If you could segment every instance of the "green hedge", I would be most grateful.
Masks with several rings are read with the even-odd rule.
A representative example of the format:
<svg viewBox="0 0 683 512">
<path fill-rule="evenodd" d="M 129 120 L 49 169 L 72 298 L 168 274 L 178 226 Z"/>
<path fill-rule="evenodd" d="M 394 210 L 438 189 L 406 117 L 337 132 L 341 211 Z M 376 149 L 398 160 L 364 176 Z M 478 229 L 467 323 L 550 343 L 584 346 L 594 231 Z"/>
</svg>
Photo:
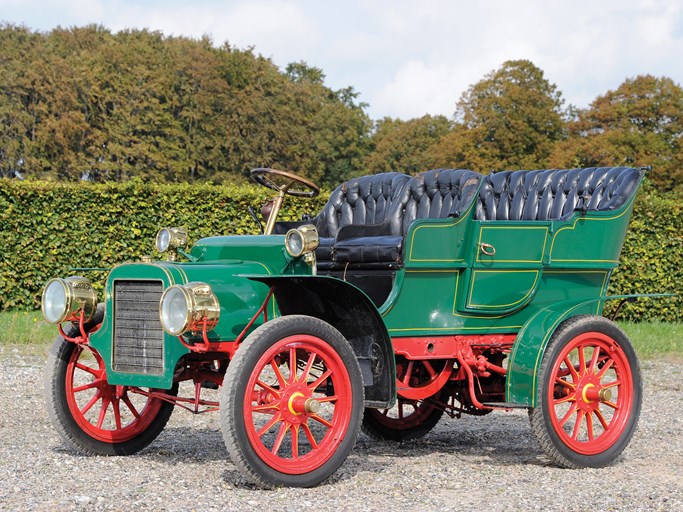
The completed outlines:
<svg viewBox="0 0 683 512">
<path fill-rule="evenodd" d="M 161 226 L 183 226 L 188 228 L 191 242 L 202 237 L 220 234 L 245 234 L 258 232 L 255 223 L 246 212 L 248 204 L 257 208 L 270 194 L 263 187 L 200 185 L 151 185 L 136 181 L 119 184 L 68 184 L 0 179 L 0 310 L 37 308 L 43 283 L 51 277 L 73 274 L 72 267 L 110 267 L 123 261 L 138 260 L 143 255 L 155 255 L 153 244 L 155 234 Z M 662 196 L 647 192 L 640 194 L 622 254 L 621 265 L 614 273 L 609 293 L 638 293 L 683 292 L 683 271 L 681 263 L 683 252 L 683 198 L 671 195 Z M 683 296 L 670 299 L 642 300 L 624 307 L 620 317 L 635 320 L 659 319 L 669 321 L 683 321 Z M 297 220 L 302 212 L 314 213 L 320 210 L 326 199 L 326 193 L 312 200 L 287 198 L 282 219 Z M 84 273 L 101 287 L 106 273 Z M 610 305 L 607 310 L 608 315 L 615 305 Z"/>
<path fill-rule="evenodd" d="M 619 267 L 613 273 L 608 293 L 613 294 L 646 293 L 677 293 L 674 298 L 642 299 L 624 306 L 618 317 L 637 321 L 646 320 L 683 321 L 683 194 L 670 193 L 665 195 L 658 194 L 653 191 L 639 193 L 621 255 Z M 609 303 L 605 315 L 609 316 L 617 304 Z"/>
<path fill-rule="evenodd" d="M 225 234 L 258 234 L 258 226 L 246 211 L 249 204 L 257 211 L 266 198 L 275 194 L 262 187 L 201 185 L 151 185 L 136 181 L 119 184 L 70 184 L 0 179 L 0 238 L 2 245 L 0 260 L 0 310 L 39 307 L 40 295 L 44 283 L 51 277 L 73 275 L 72 267 L 109 267 L 125 261 L 139 260 L 142 255 L 158 256 L 154 248 L 154 237 L 160 227 L 181 226 L 187 228 L 191 243 L 202 237 Z M 280 219 L 295 220 L 304 212 L 317 213 L 326 201 L 325 194 L 312 199 L 287 198 Z M 81 272 L 94 281 L 101 290 L 105 273 Z"/>
</svg>

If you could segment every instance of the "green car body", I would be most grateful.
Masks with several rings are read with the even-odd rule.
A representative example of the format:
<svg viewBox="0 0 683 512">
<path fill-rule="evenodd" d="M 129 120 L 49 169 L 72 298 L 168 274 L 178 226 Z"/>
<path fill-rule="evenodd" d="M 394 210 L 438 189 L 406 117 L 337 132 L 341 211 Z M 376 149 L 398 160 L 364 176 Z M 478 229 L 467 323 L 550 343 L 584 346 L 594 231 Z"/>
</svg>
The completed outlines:
<svg viewBox="0 0 683 512">
<path fill-rule="evenodd" d="M 644 171 L 618 168 L 547 172 L 512 199 L 513 174 L 502 193 L 492 179 L 476 177 L 469 171 L 449 171 L 453 183 L 460 178 L 461 209 L 435 215 L 419 214 L 400 231 L 387 220 L 366 226 L 341 227 L 333 243 L 344 242 L 344 229 L 372 245 L 372 234 L 391 234 L 400 244 L 400 258 L 381 268 L 363 258 L 360 272 L 342 260 L 327 267 L 316 261 L 312 247 L 299 254 L 287 245 L 291 233 L 202 238 L 187 252 L 173 252 L 167 261 L 128 262 L 112 269 L 107 279 L 103 312 L 92 325 L 79 324 L 81 336 L 63 337 L 92 350 L 104 371 L 100 387 L 111 386 L 105 400 L 125 399 L 129 391 L 175 404 L 178 381 L 193 379 L 196 386 L 195 409 L 203 404 L 198 395 L 208 380 L 224 387 L 222 410 L 226 443 L 235 463 L 251 478 L 262 485 L 315 485 L 336 470 L 351 449 L 361 421 L 371 437 L 400 440 L 423 436 L 447 410 L 451 416 L 519 407 L 531 409 L 532 428 L 550 458 L 566 467 L 602 467 L 621 453 L 630 440 L 640 408 L 640 381 L 635 355 L 626 336 L 601 316 L 612 271 L 616 268 Z M 614 192 L 613 206 L 602 208 L 577 207 L 564 214 L 535 218 L 526 211 L 548 199 L 552 173 L 619 176 L 622 171 L 630 176 L 630 184 Z M 168 289 L 197 284 L 207 285 L 219 308 L 215 318 L 207 312 L 180 336 L 168 334 L 159 318 Z M 322 403 L 340 400 L 341 387 L 354 396 L 343 426 L 330 419 L 329 427 L 343 444 L 319 449 L 314 435 L 306 431 L 312 454 L 320 453 L 320 462 L 300 472 L 298 428 L 308 428 Z M 406 205 L 429 179 L 439 179 L 439 170 L 412 178 L 389 173 L 384 183 L 400 183 L 391 193 L 395 215 L 409 216 Z M 317 363 L 323 368 L 312 388 L 328 397 L 305 400 L 298 385 L 297 366 L 306 376 Z M 248 425 L 254 415 L 283 401 L 271 424 L 252 431 Z M 322 238 L 330 235 L 321 221 L 324 212 L 309 221 L 282 225 L 281 233 L 290 228 L 304 239 L 302 224 L 316 224 Z M 66 406 L 56 404 L 52 414 L 67 439 L 73 427 Z M 342 185 L 331 197 L 328 206 L 349 187 L 376 186 L 380 176 Z M 259 438 L 283 421 L 276 443 L 264 450 Z M 485 214 L 491 196 L 496 206 L 508 202 L 518 213 Z M 60 342 L 57 359 L 62 358 L 68 381 L 75 360 Z M 323 370 L 341 365 L 348 367 L 348 382 L 330 374 Z M 272 385 L 253 380 L 264 368 L 278 377 Z M 292 456 L 283 456 L 278 450 L 291 431 Z M 379 275 L 388 285 L 380 295 L 369 283 Z M 330 346 L 318 349 L 318 332 L 327 332 Z M 269 182 L 258 182 L 279 190 L 278 207 L 292 182 L 280 189 Z M 108 453 L 104 446 L 85 445 L 88 453 Z M 259 169 L 259 176 L 272 172 L 293 179 L 289 173 Z M 296 331 L 301 324 L 301 341 L 290 340 Z M 104 436 L 100 417 L 94 436 Z M 589 204 L 590 197 L 579 197 L 579 204 Z M 552 411 L 569 403 L 561 414 Z M 125 444 L 126 453 L 139 449 Z M 278 227 L 271 218 L 267 230 Z M 575 427 L 566 424 L 576 414 Z M 398 418 L 387 412 L 399 408 Z M 288 367 L 293 376 L 282 377 Z M 405 406 L 413 408 L 405 419 Z"/>
</svg>

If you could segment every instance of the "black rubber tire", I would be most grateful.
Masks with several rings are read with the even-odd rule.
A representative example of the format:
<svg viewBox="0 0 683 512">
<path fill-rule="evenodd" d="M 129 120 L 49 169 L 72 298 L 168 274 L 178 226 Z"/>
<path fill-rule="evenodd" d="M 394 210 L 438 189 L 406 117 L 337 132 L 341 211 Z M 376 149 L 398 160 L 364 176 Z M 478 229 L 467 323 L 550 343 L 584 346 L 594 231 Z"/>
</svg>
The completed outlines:
<svg viewBox="0 0 683 512">
<path fill-rule="evenodd" d="M 149 445 L 161 433 L 168 421 L 173 411 L 174 406 L 167 402 L 163 402 L 156 416 L 148 427 L 136 437 L 126 441 L 108 443 L 94 438 L 82 429 L 75 420 L 70 410 L 67 400 L 66 379 L 68 363 L 77 345 L 59 336 L 55 340 L 51 348 L 47 361 L 44 378 L 44 393 L 47 412 L 52 423 L 66 444 L 73 449 L 84 454 L 109 456 L 134 454 Z M 178 389 L 177 384 L 170 390 L 164 392 L 168 394 L 176 395 Z M 73 330 L 66 335 L 73 336 L 77 334 L 78 330 Z"/>
<path fill-rule="evenodd" d="M 589 467 L 596 468 L 608 466 L 617 459 L 629 443 L 636 428 L 640 412 L 642 399 L 642 381 L 638 362 L 635 351 L 625 333 L 616 324 L 603 317 L 586 315 L 573 317 L 563 322 L 555 331 L 547 347 L 540 367 L 537 388 L 537 406 L 529 411 L 532 432 L 541 448 L 550 459 L 560 467 L 576 469 Z M 549 395 L 548 390 L 554 364 L 564 348 L 578 336 L 591 332 L 595 332 L 607 335 L 618 345 L 626 359 L 632 378 L 632 399 L 623 430 L 617 439 L 603 451 L 593 454 L 581 454 L 563 442 L 553 427 L 550 415 L 555 413 L 550 408 Z"/>
<path fill-rule="evenodd" d="M 359 433 L 364 400 L 363 380 L 359 364 L 351 346 L 339 331 L 325 322 L 316 318 L 302 315 L 290 315 L 274 319 L 262 325 L 252 332 L 238 349 L 227 370 L 221 392 L 221 423 L 224 440 L 233 463 L 249 480 L 261 487 L 272 488 L 284 486 L 293 487 L 309 487 L 317 485 L 331 476 L 344 462 L 353 448 Z M 244 418 L 244 398 L 249 380 L 260 359 L 267 351 L 281 340 L 293 335 L 309 335 L 321 339 L 334 350 L 345 366 L 349 376 L 352 397 L 350 415 L 345 435 L 330 458 L 319 467 L 303 474 L 289 474 L 273 468 L 261 459 L 249 440 Z"/>
<path fill-rule="evenodd" d="M 419 423 L 409 427 L 397 428 L 391 425 L 387 425 L 381 418 L 382 414 L 379 409 L 366 408 L 363 416 L 362 429 L 364 433 L 373 439 L 380 441 L 391 441 L 400 442 L 420 439 L 430 432 L 438 423 L 444 413 L 443 409 L 433 407 L 421 402 L 423 407 L 428 407 L 429 410 L 425 409 L 424 416 Z M 399 396 L 398 401 L 402 400 Z"/>
</svg>

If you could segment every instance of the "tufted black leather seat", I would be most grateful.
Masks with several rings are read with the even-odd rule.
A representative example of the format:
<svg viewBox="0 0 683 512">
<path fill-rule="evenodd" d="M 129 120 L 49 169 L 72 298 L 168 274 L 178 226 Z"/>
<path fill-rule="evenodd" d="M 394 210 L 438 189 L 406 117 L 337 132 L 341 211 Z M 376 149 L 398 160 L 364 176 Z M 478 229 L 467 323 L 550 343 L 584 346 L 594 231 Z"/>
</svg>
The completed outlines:
<svg viewBox="0 0 683 512">
<path fill-rule="evenodd" d="M 481 220 L 563 220 L 568 218 L 576 211 L 607 211 L 617 209 L 630 199 L 635 192 L 642 173 L 636 169 L 627 167 L 595 168 L 560 170 L 504 171 L 487 176 L 482 184 L 479 194 L 475 218 Z"/>
<path fill-rule="evenodd" d="M 459 169 L 436 169 L 421 174 L 413 178 L 407 183 L 389 211 L 386 218 L 382 224 L 373 226 L 348 226 L 340 230 L 335 244 L 333 257 L 336 262 L 365 264 L 371 267 L 375 264 L 382 266 L 387 263 L 400 263 L 403 240 L 410 226 L 416 219 L 435 218 L 445 218 L 451 216 L 458 216 L 469 206 L 477 190 L 482 176 L 472 171 Z"/>
<path fill-rule="evenodd" d="M 332 261 L 332 248 L 337 237 L 339 230 L 346 226 L 353 225 L 378 224 L 383 222 L 388 212 L 405 185 L 411 178 L 407 175 L 396 172 L 389 172 L 354 178 L 347 181 L 334 190 L 319 215 L 307 222 L 287 223 L 288 222 L 276 223 L 274 233 L 283 233 L 292 227 L 307 223 L 315 224 L 320 237 L 320 244 L 316 252 L 316 256 L 321 266 L 325 267 L 327 262 Z"/>
</svg>

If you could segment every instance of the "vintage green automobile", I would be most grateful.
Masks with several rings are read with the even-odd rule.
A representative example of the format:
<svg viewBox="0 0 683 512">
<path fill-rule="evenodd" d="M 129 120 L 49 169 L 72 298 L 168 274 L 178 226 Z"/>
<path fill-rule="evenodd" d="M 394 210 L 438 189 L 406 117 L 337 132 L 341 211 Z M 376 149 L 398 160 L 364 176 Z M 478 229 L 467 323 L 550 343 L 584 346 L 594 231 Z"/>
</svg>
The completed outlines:
<svg viewBox="0 0 683 512">
<path fill-rule="evenodd" d="M 159 435 L 176 406 L 198 413 L 220 409 L 223 436 L 232 461 L 247 477 L 262 486 L 314 486 L 332 475 L 350 454 L 361 428 L 375 439 L 402 441 L 425 435 L 445 413 L 452 417 L 515 408 L 528 408 L 533 433 L 549 458 L 561 467 L 605 467 L 621 454 L 633 435 L 641 405 L 641 377 L 635 353 L 626 335 L 611 321 L 601 316 L 605 300 L 630 298 L 607 296 L 608 282 L 618 260 L 644 169 L 620 167 L 559 170 L 503 171 L 484 176 L 464 169 L 435 169 L 413 177 L 393 172 L 355 178 L 335 188 L 321 213 L 298 223 L 276 221 L 285 195 L 312 196 L 320 191 L 313 183 L 293 174 L 272 169 L 254 169 L 252 178 L 278 193 L 261 211 L 267 222 L 262 235 L 205 237 L 186 250 L 187 234 L 182 228 L 161 228 L 154 243 L 167 260 L 124 263 L 111 269 L 101 304 L 89 280 L 77 276 L 51 279 L 44 288 L 42 306 L 45 318 L 60 328 L 47 363 L 45 396 L 49 415 L 66 443 L 86 454 L 127 455 L 141 450 Z M 192 382 L 194 393 L 178 397 L 179 382 Z M 220 401 L 206 399 L 203 390 L 220 388 Z"/>
</svg>

